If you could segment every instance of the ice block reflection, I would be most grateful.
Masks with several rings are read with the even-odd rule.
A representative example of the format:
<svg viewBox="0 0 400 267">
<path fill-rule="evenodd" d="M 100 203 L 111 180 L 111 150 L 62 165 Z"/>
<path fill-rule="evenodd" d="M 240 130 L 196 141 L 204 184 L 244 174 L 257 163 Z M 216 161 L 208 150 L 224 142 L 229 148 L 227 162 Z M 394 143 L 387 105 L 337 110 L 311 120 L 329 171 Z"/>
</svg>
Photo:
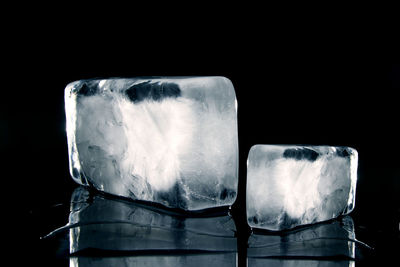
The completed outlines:
<svg viewBox="0 0 400 267">
<path fill-rule="evenodd" d="M 199 252 L 218 252 L 213 256 L 217 257 L 219 252 L 231 252 L 232 257 L 236 260 L 237 243 L 235 236 L 235 224 L 231 217 L 227 214 L 221 216 L 192 218 L 175 214 L 171 214 L 155 209 L 150 209 L 138 204 L 118 199 L 110 199 L 97 194 L 90 193 L 85 187 L 79 187 L 74 192 L 71 198 L 71 210 L 69 218 L 69 226 L 70 254 L 90 249 L 95 249 L 103 251 L 123 251 L 127 252 L 138 251 L 158 251 L 167 250 Z M 220 254 L 225 258 L 225 254 Z"/>
<path fill-rule="evenodd" d="M 147 266 L 184 267 L 190 266 L 201 267 L 205 266 L 232 267 L 237 266 L 237 256 L 236 252 L 229 252 L 225 253 L 217 253 L 211 254 L 205 253 L 193 255 L 166 255 L 150 256 L 146 255 L 126 257 L 105 257 L 101 258 L 91 257 L 70 257 L 70 267 L 87 267 L 91 266 L 95 267 L 110 266 Z"/>
<path fill-rule="evenodd" d="M 298 260 L 282 259 L 278 259 L 252 258 L 248 260 L 248 267 L 262 267 L 266 266 L 271 267 L 324 267 L 355 267 L 355 262 L 347 260 L 331 261 L 325 260 L 327 261 L 316 260 L 304 259 Z"/>
<path fill-rule="evenodd" d="M 248 266 L 262 266 L 266 264 L 269 266 L 315 266 L 353 266 L 356 258 L 355 252 L 356 250 L 356 244 L 361 242 L 357 241 L 355 237 L 353 220 L 349 215 L 345 217 L 325 223 L 317 224 L 304 228 L 297 229 L 285 232 L 270 234 L 253 234 L 249 237 L 248 244 Z"/>
</svg>

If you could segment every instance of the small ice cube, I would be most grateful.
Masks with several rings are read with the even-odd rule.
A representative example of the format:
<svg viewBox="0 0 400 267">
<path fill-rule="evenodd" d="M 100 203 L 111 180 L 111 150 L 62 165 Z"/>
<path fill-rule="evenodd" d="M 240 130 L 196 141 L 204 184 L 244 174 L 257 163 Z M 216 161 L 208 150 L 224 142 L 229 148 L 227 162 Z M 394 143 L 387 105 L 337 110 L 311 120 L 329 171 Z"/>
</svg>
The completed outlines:
<svg viewBox="0 0 400 267">
<path fill-rule="evenodd" d="M 358 154 L 355 149 L 347 147 L 315 146 L 269 145 L 255 145 L 250 150 L 248 157 L 246 203 L 248 223 L 250 227 L 261 228 L 274 231 L 288 229 L 298 226 L 328 220 L 350 212 L 354 209 L 357 176 Z"/>
</svg>

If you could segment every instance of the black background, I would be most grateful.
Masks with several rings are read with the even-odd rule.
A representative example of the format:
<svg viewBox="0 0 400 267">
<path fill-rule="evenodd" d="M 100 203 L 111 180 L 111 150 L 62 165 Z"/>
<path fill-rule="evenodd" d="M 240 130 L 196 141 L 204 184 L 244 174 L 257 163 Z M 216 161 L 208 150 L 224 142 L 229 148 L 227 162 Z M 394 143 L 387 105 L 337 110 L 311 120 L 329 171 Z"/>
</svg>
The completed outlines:
<svg viewBox="0 0 400 267">
<path fill-rule="evenodd" d="M 7 63 L 7 85 L 3 90 L 1 117 L 1 148 L 7 183 L 3 190 L 12 192 L 10 216 L 18 220 L 8 220 L 9 225 L 21 229 L 22 236 L 9 232 L 14 239 L 10 246 L 17 251 L 35 245 L 28 240 L 38 238 L 41 225 L 33 218 L 36 211 L 69 199 L 72 189 L 77 187 L 69 176 L 64 106 L 64 88 L 70 82 L 81 79 L 99 77 L 170 76 L 196 76 L 215 75 L 229 77 L 235 88 L 238 104 L 240 167 L 239 197 L 233 208 L 239 234 L 239 250 L 245 249 L 248 231 L 245 221 L 244 202 L 247 152 L 253 144 L 299 144 L 351 146 L 359 151 L 359 178 L 357 186 L 356 205 L 352 215 L 358 230 L 357 238 L 376 247 L 371 263 L 390 259 L 399 248 L 400 178 L 399 151 L 399 117 L 400 65 L 392 63 L 395 56 L 392 42 L 380 36 L 379 42 L 368 34 L 359 38 L 359 30 L 337 33 L 334 27 L 328 29 L 324 27 L 308 33 L 294 23 L 282 28 L 268 27 L 255 30 L 251 25 L 237 33 L 235 29 L 227 31 L 227 25 L 213 28 L 212 32 L 199 26 L 180 30 L 171 25 L 141 32 L 140 22 L 133 23 L 129 30 L 121 33 L 119 28 L 105 27 L 93 31 L 88 27 L 52 25 L 52 19 L 37 22 L 29 20 L 12 33 L 13 41 L 5 52 L 10 59 Z M 29 259 L 35 261 L 39 256 L 32 255 Z M 178 24 L 185 24 L 183 19 Z"/>
</svg>

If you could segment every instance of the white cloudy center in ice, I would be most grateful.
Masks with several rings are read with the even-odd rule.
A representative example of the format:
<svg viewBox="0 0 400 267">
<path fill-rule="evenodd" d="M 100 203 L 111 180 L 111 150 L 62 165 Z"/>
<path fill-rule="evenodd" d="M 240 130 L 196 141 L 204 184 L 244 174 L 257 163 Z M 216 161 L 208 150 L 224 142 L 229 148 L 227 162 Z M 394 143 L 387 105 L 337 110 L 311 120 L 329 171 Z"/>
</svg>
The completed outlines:
<svg viewBox="0 0 400 267">
<path fill-rule="evenodd" d="M 335 155 L 335 148 L 323 147 L 320 152 L 316 147 L 317 158 L 312 160 L 290 158 L 279 156 L 278 149 L 285 150 L 285 146 L 255 146 L 249 156 L 247 178 L 247 214 L 250 226 L 264 228 L 271 230 L 280 230 L 304 224 L 308 224 L 333 218 L 351 210 L 354 204 L 354 173 L 352 169 L 350 157 L 343 157 Z"/>
<path fill-rule="evenodd" d="M 194 115 L 190 106 L 193 105 L 187 100 L 167 99 L 160 102 L 151 101 L 147 101 L 134 105 L 126 100 L 121 100 L 119 105 L 124 123 L 124 130 L 127 141 L 127 146 L 125 155 L 121 163 L 121 167 L 129 174 L 145 177 L 152 188 L 159 191 L 167 191 L 176 183 L 181 171 L 181 158 L 183 154 L 191 149 L 192 139 L 194 128 Z"/>
<path fill-rule="evenodd" d="M 266 173 L 265 169 L 261 168 L 249 171 L 250 175 L 259 182 L 251 185 L 249 189 L 254 195 L 253 198 L 258 205 L 270 206 L 276 209 L 284 209 L 290 217 L 299 218 L 304 216 L 307 221 L 311 222 L 310 219 L 314 218 L 316 213 L 323 212 L 321 203 L 326 198 L 333 188 L 337 187 L 341 193 L 347 194 L 350 187 L 350 181 L 346 172 L 341 168 L 329 167 L 338 171 L 334 176 L 333 180 L 326 175 L 332 175 L 327 168 L 327 162 L 322 158 L 312 163 L 305 161 L 299 161 L 291 159 L 280 159 L 275 161 L 273 166 L 268 167 L 268 174 L 274 179 L 266 179 Z M 345 160 L 341 159 L 337 159 L 339 166 L 345 164 Z M 348 184 L 343 188 L 343 182 Z M 328 186 L 330 190 L 323 190 Z M 342 203 L 336 204 L 345 204 L 347 199 Z M 268 187 L 273 189 L 267 189 Z"/>
<path fill-rule="evenodd" d="M 101 81 L 87 86 L 84 82 L 73 83 L 66 91 L 67 127 L 71 168 L 71 173 L 75 181 L 84 184 L 91 184 L 99 190 L 118 195 L 144 200 L 159 202 L 168 206 L 189 209 L 197 209 L 232 204 L 236 197 L 237 183 L 237 166 L 238 154 L 236 114 L 236 100 L 233 88 L 226 78 L 211 78 L 175 79 L 182 91 L 173 96 L 165 96 L 168 84 L 143 82 L 144 86 L 127 94 L 131 86 L 124 80 Z"/>
</svg>

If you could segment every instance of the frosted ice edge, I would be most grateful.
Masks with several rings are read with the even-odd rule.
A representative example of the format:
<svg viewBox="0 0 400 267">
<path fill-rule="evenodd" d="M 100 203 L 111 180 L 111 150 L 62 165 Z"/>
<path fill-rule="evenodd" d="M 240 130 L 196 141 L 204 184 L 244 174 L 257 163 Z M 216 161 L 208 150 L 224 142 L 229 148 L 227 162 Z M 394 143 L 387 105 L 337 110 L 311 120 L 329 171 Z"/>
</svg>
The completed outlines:
<svg viewBox="0 0 400 267">
<path fill-rule="evenodd" d="M 231 205 L 236 200 L 238 173 L 237 108 L 235 91 L 230 80 L 224 77 L 207 77 L 153 78 L 144 78 L 118 79 L 120 78 L 83 80 L 70 83 L 65 90 L 65 103 L 70 171 L 72 178 L 79 184 L 90 185 L 101 191 L 130 198 L 156 202 L 169 207 L 191 210 L 199 210 L 214 207 Z"/>
<path fill-rule="evenodd" d="M 355 149 L 348 147 L 316 146 L 274 145 L 255 145 L 250 149 L 247 162 L 247 185 L 246 198 L 247 220 L 250 227 L 260 228 L 275 231 L 293 228 L 297 226 L 319 222 L 331 219 L 351 212 L 354 208 L 357 174 L 358 154 Z"/>
</svg>

